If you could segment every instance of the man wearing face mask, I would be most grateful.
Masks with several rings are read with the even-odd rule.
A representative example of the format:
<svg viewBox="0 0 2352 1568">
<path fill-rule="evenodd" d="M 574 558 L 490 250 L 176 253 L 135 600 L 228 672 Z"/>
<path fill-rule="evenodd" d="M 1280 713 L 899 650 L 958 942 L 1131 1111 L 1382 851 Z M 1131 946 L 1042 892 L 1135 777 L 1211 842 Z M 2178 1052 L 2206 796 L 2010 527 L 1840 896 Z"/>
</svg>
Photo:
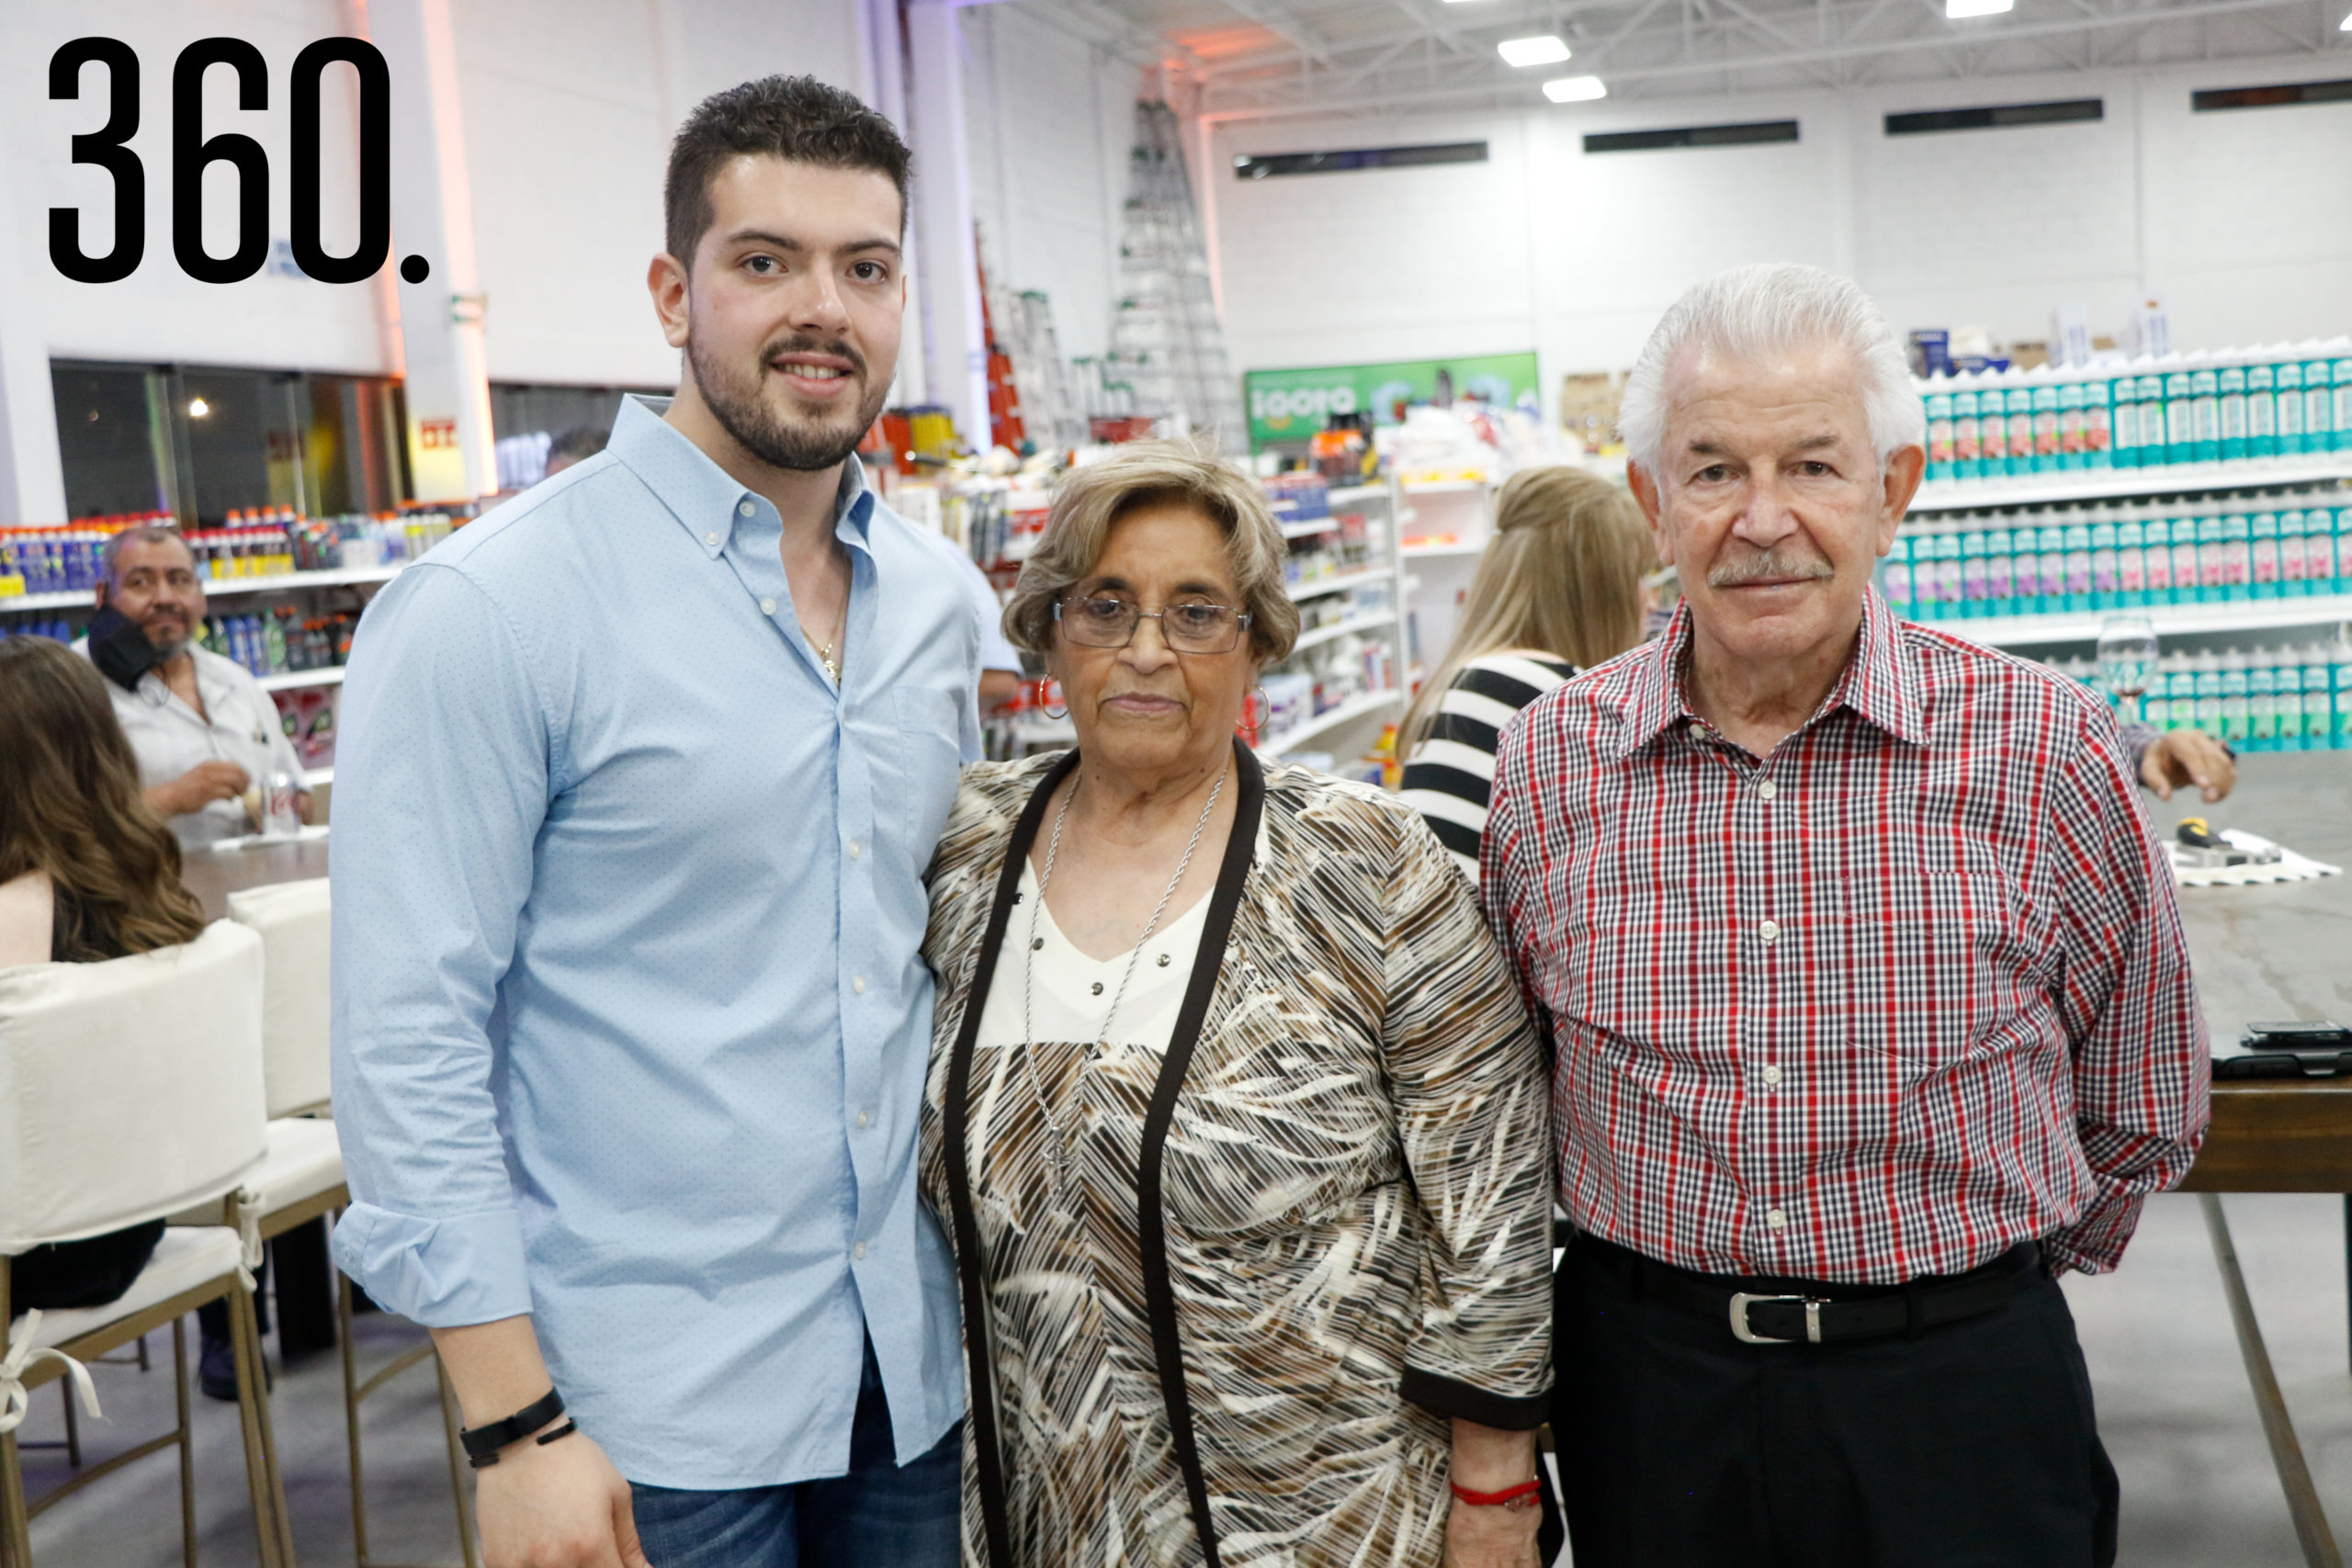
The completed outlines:
<svg viewBox="0 0 2352 1568">
<path fill-rule="evenodd" d="M 345 688 L 334 860 L 334 1092 L 354 1204 L 334 1233 L 339 1261 L 381 1303 L 431 1328 L 463 1406 L 487 1568 L 725 1568 L 756 1562 L 946 1568 L 956 1561 L 962 1397 L 956 1286 L 945 1244 L 916 1200 L 914 1156 L 933 1010 L 922 877 L 978 734 L 978 618 L 948 546 L 879 504 L 853 454 L 886 400 L 899 351 L 908 152 L 888 121 L 813 78 L 764 78 L 699 105 L 673 141 L 666 194 L 667 245 L 648 274 L 655 318 L 684 362 L 677 398 L 625 401 L 606 448 L 471 525 L 385 589 L 359 628 Z"/>
<path fill-rule="evenodd" d="M 273 701 L 246 670 L 192 641 L 207 613 L 207 602 L 188 546 L 169 527 L 140 526 L 123 530 L 109 542 L 90 637 L 75 646 L 107 675 L 114 708 L 140 761 L 146 802 L 173 826 L 185 849 L 250 832 L 254 825 L 246 803 L 250 788 L 275 772 L 300 779 L 302 770 Z"/>
</svg>

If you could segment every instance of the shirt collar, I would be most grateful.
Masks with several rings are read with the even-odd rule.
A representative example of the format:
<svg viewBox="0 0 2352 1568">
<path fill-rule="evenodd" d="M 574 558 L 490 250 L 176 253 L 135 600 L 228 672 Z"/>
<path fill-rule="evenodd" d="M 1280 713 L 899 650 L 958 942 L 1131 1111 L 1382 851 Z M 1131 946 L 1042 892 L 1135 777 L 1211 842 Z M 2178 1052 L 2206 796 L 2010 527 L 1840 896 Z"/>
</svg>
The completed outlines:
<svg viewBox="0 0 2352 1568">
<path fill-rule="evenodd" d="M 773 503 L 737 482 L 707 454 L 662 418 L 671 400 L 631 393 L 623 397 L 607 447 L 648 486 L 707 556 L 715 559 L 728 548 L 738 525 L 766 513 L 772 525 L 776 524 Z M 863 463 L 854 457 L 843 462 L 836 505 L 836 536 L 850 546 L 865 549 L 876 499 L 865 484 Z"/>
<path fill-rule="evenodd" d="M 1903 639 L 1900 625 L 1874 590 L 1868 590 L 1855 652 L 1808 726 L 1844 706 L 1894 738 L 1916 744 L 1925 737 L 1917 669 Z M 1623 760 L 1684 719 L 1697 717 L 1686 696 L 1686 662 L 1693 630 L 1688 599 L 1679 604 L 1667 628 L 1645 654 L 1642 679 L 1635 684 L 1617 745 L 1617 759 Z"/>
</svg>

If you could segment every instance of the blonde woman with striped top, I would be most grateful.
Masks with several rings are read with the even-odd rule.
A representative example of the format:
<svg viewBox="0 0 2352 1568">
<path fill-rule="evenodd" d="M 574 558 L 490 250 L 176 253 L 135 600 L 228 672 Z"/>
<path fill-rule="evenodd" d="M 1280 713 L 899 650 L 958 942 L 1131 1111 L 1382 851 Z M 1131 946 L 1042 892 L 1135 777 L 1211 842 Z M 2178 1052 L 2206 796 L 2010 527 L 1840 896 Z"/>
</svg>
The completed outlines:
<svg viewBox="0 0 2352 1568">
<path fill-rule="evenodd" d="M 1581 468 L 1557 466 L 1522 469 L 1501 487 L 1492 538 L 1480 562 L 1446 659 L 1425 682 L 1402 731 L 1409 750 L 1401 790 L 1475 885 L 1498 733 L 1514 715 L 1577 673 L 1632 648 L 1642 639 L 1642 572 L 1650 551 L 1640 513 L 1626 492 Z"/>
</svg>

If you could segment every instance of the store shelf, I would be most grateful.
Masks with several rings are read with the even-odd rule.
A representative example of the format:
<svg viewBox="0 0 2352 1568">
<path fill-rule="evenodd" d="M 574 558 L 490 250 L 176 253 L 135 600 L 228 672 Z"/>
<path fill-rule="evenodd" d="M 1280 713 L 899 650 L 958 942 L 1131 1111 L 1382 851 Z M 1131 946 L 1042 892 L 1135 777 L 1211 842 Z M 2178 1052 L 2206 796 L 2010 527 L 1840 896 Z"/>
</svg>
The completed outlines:
<svg viewBox="0 0 2352 1568">
<path fill-rule="evenodd" d="M 1289 595 L 1295 603 L 1345 592 L 1390 578 L 1391 572 L 1378 568 L 1363 568 L 1317 580 L 1311 582 L 1288 585 Z"/>
<path fill-rule="evenodd" d="M 2331 595 L 2026 615 L 1936 619 L 1918 623 L 1984 644 L 1999 647 L 2030 644 L 2097 640 L 2103 621 L 2119 614 L 2146 615 L 2159 637 L 2323 625 L 2352 619 L 2352 594 Z"/>
<path fill-rule="evenodd" d="M 1474 557 L 1481 555 L 1485 547 L 1484 542 L 1461 543 L 1457 542 L 1420 543 L 1408 540 L 1402 545 L 1402 554 L 1408 559 L 1429 558 Z"/>
<path fill-rule="evenodd" d="M 1281 526 L 1283 536 L 1288 540 L 1340 531 L 1344 525 L 1338 516 L 1327 516 L 1300 521 L 1283 523 Z"/>
<path fill-rule="evenodd" d="M 1911 506 L 1911 514 L 2310 484 L 2352 477 L 2352 452 L 2257 461 L 2211 462 L 1968 481 L 1939 481 L 1922 485 Z"/>
<path fill-rule="evenodd" d="M 1264 755 L 1281 756 L 1304 746 L 1308 741 L 1362 717 L 1401 704 L 1404 695 L 1394 689 L 1363 694 L 1268 739 L 1259 749 Z"/>
<path fill-rule="evenodd" d="M 1349 616 L 1336 623 L 1318 626 L 1302 632 L 1294 646 L 1294 655 L 1351 633 L 1394 625 L 1396 617 L 1392 611 L 1385 610 Z"/>
<path fill-rule="evenodd" d="M 333 784 L 334 776 L 334 767 L 329 766 L 324 768 L 306 771 L 304 777 L 305 788 L 313 790 L 320 786 Z"/>
<path fill-rule="evenodd" d="M 334 666 L 297 671 L 290 671 L 257 678 L 262 690 L 272 692 L 343 683 L 345 674 L 345 667 Z"/>
<path fill-rule="evenodd" d="M 1368 500 L 1387 498 L 1390 491 L 1385 483 L 1374 483 L 1363 485 L 1332 488 L 1328 492 L 1328 503 L 1334 507 L 1357 503 Z"/>
<path fill-rule="evenodd" d="M 385 582 L 399 573 L 408 562 L 378 567 L 311 570 L 254 577 L 232 578 L 207 581 L 202 585 L 209 600 L 250 593 L 265 593 Z M 92 606 L 95 603 L 95 593 L 86 590 L 0 598 L 0 614 Z"/>
</svg>

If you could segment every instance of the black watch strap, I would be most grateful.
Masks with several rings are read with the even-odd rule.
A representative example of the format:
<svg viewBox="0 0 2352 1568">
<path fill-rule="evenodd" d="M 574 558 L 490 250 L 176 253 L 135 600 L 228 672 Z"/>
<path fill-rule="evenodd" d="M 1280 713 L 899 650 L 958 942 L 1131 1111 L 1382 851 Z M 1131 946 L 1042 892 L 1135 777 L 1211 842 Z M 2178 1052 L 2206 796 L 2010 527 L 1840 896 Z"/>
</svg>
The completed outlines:
<svg viewBox="0 0 2352 1568">
<path fill-rule="evenodd" d="M 565 1407 L 560 1393 L 551 1388 L 548 1394 L 507 1418 L 475 1428 L 462 1429 L 459 1436 L 470 1466 L 479 1469 L 498 1462 L 501 1451 L 561 1416 Z"/>
</svg>

